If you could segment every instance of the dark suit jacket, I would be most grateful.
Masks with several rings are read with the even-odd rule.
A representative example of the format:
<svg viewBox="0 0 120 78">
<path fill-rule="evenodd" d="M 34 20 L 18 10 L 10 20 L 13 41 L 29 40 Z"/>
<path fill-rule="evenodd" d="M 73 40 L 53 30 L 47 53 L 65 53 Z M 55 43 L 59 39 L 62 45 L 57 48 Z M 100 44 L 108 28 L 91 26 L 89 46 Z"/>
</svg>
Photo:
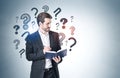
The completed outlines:
<svg viewBox="0 0 120 78">
<path fill-rule="evenodd" d="M 45 54 L 43 52 L 43 44 L 42 42 L 39 34 L 38 31 L 32 34 L 27 36 L 26 41 L 26 59 L 30 61 L 32 61 L 31 71 L 30 78 L 43 78 L 45 69 Z M 57 50 L 61 49 L 59 41 L 59 38 L 58 33 L 51 31 L 49 32 L 50 42 L 50 46 L 52 49 L 50 50 L 55 51 L 59 51 Z M 57 63 L 56 63 L 52 60 L 53 69 L 54 69 L 56 77 L 59 78 L 59 73 Z"/>
</svg>

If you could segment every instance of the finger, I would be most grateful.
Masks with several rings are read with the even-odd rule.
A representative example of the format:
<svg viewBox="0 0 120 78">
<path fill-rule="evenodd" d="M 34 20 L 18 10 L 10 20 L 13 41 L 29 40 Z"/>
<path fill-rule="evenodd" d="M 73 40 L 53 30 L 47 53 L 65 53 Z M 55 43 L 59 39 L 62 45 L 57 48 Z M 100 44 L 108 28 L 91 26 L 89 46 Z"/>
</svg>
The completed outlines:
<svg viewBox="0 0 120 78">
<path fill-rule="evenodd" d="M 55 57 L 52 58 L 54 59 L 52 60 L 57 61 L 57 58 Z"/>
<path fill-rule="evenodd" d="M 61 61 L 61 57 L 59 56 L 58 55 L 58 60 Z"/>
<path fill-rule="evenodd" d="M 60 61 L 59 60 L 57 57 L 55 57 L 52 59 L 56 62 Z"/>
<path fill-rule="evenodd" d="M 55 57 L 51 58 L 55 61 Z"/>
<path fill-rule="evenodd" d="M 59 57 L 58 55 L 58 59 L 61 59 L 60 55 Z"/>
<path fill-rule="evenodd" d="M 58 61 L 59 60 L 58 57 L 55 57 L 55 60 Z"/>
</svg>

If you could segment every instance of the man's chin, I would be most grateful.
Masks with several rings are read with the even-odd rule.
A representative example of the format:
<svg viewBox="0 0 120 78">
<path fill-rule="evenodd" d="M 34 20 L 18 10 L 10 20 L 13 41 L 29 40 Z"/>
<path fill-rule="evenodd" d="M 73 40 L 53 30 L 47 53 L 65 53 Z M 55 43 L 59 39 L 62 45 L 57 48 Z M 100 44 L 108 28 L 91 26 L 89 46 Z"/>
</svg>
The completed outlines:
<svg viewBox="0 0 120 78">
<path fill-rule="evenodd" d="M 50 30 L 51 29 L 47 29 L 46 32 L 49 32 Z"/>
</svg>

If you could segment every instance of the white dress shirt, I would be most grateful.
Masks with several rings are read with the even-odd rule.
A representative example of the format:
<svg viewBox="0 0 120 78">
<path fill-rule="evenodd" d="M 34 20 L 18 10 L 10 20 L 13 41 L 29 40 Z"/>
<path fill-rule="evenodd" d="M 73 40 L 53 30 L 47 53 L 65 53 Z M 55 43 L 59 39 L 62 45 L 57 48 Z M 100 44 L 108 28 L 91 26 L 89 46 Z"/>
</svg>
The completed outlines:
<svg viewBox="0 0 120 78">
<path fill-rule="evenodd" d="M 50 44 L 49 33 L 48 32 L 46 33 L 47 32 L 43 33 L 45 32 L 41 29 L 38 30 L 38 31 L 40 35 L 43 45 L 44 46 L 50 46 Z M 46 64 L 45 65 L 45 69 L 53 67 L 52 66 L 52 64 L 50 59 L 45 59 Z"/>
</svg>

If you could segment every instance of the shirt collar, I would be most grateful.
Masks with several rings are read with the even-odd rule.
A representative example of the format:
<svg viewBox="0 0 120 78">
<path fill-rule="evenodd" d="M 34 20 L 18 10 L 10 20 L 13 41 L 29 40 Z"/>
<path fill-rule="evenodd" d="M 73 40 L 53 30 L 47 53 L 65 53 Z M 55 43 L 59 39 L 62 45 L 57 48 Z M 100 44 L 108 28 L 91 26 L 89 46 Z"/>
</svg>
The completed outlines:
<svg viewBox="0 0 120 78">
<path fill-rule="evenodd" d="M 45 32 L 43 29 L 39 28 L 38 31 L 40 35 L 48 35 L 48 32 Z"/>
</svg>

